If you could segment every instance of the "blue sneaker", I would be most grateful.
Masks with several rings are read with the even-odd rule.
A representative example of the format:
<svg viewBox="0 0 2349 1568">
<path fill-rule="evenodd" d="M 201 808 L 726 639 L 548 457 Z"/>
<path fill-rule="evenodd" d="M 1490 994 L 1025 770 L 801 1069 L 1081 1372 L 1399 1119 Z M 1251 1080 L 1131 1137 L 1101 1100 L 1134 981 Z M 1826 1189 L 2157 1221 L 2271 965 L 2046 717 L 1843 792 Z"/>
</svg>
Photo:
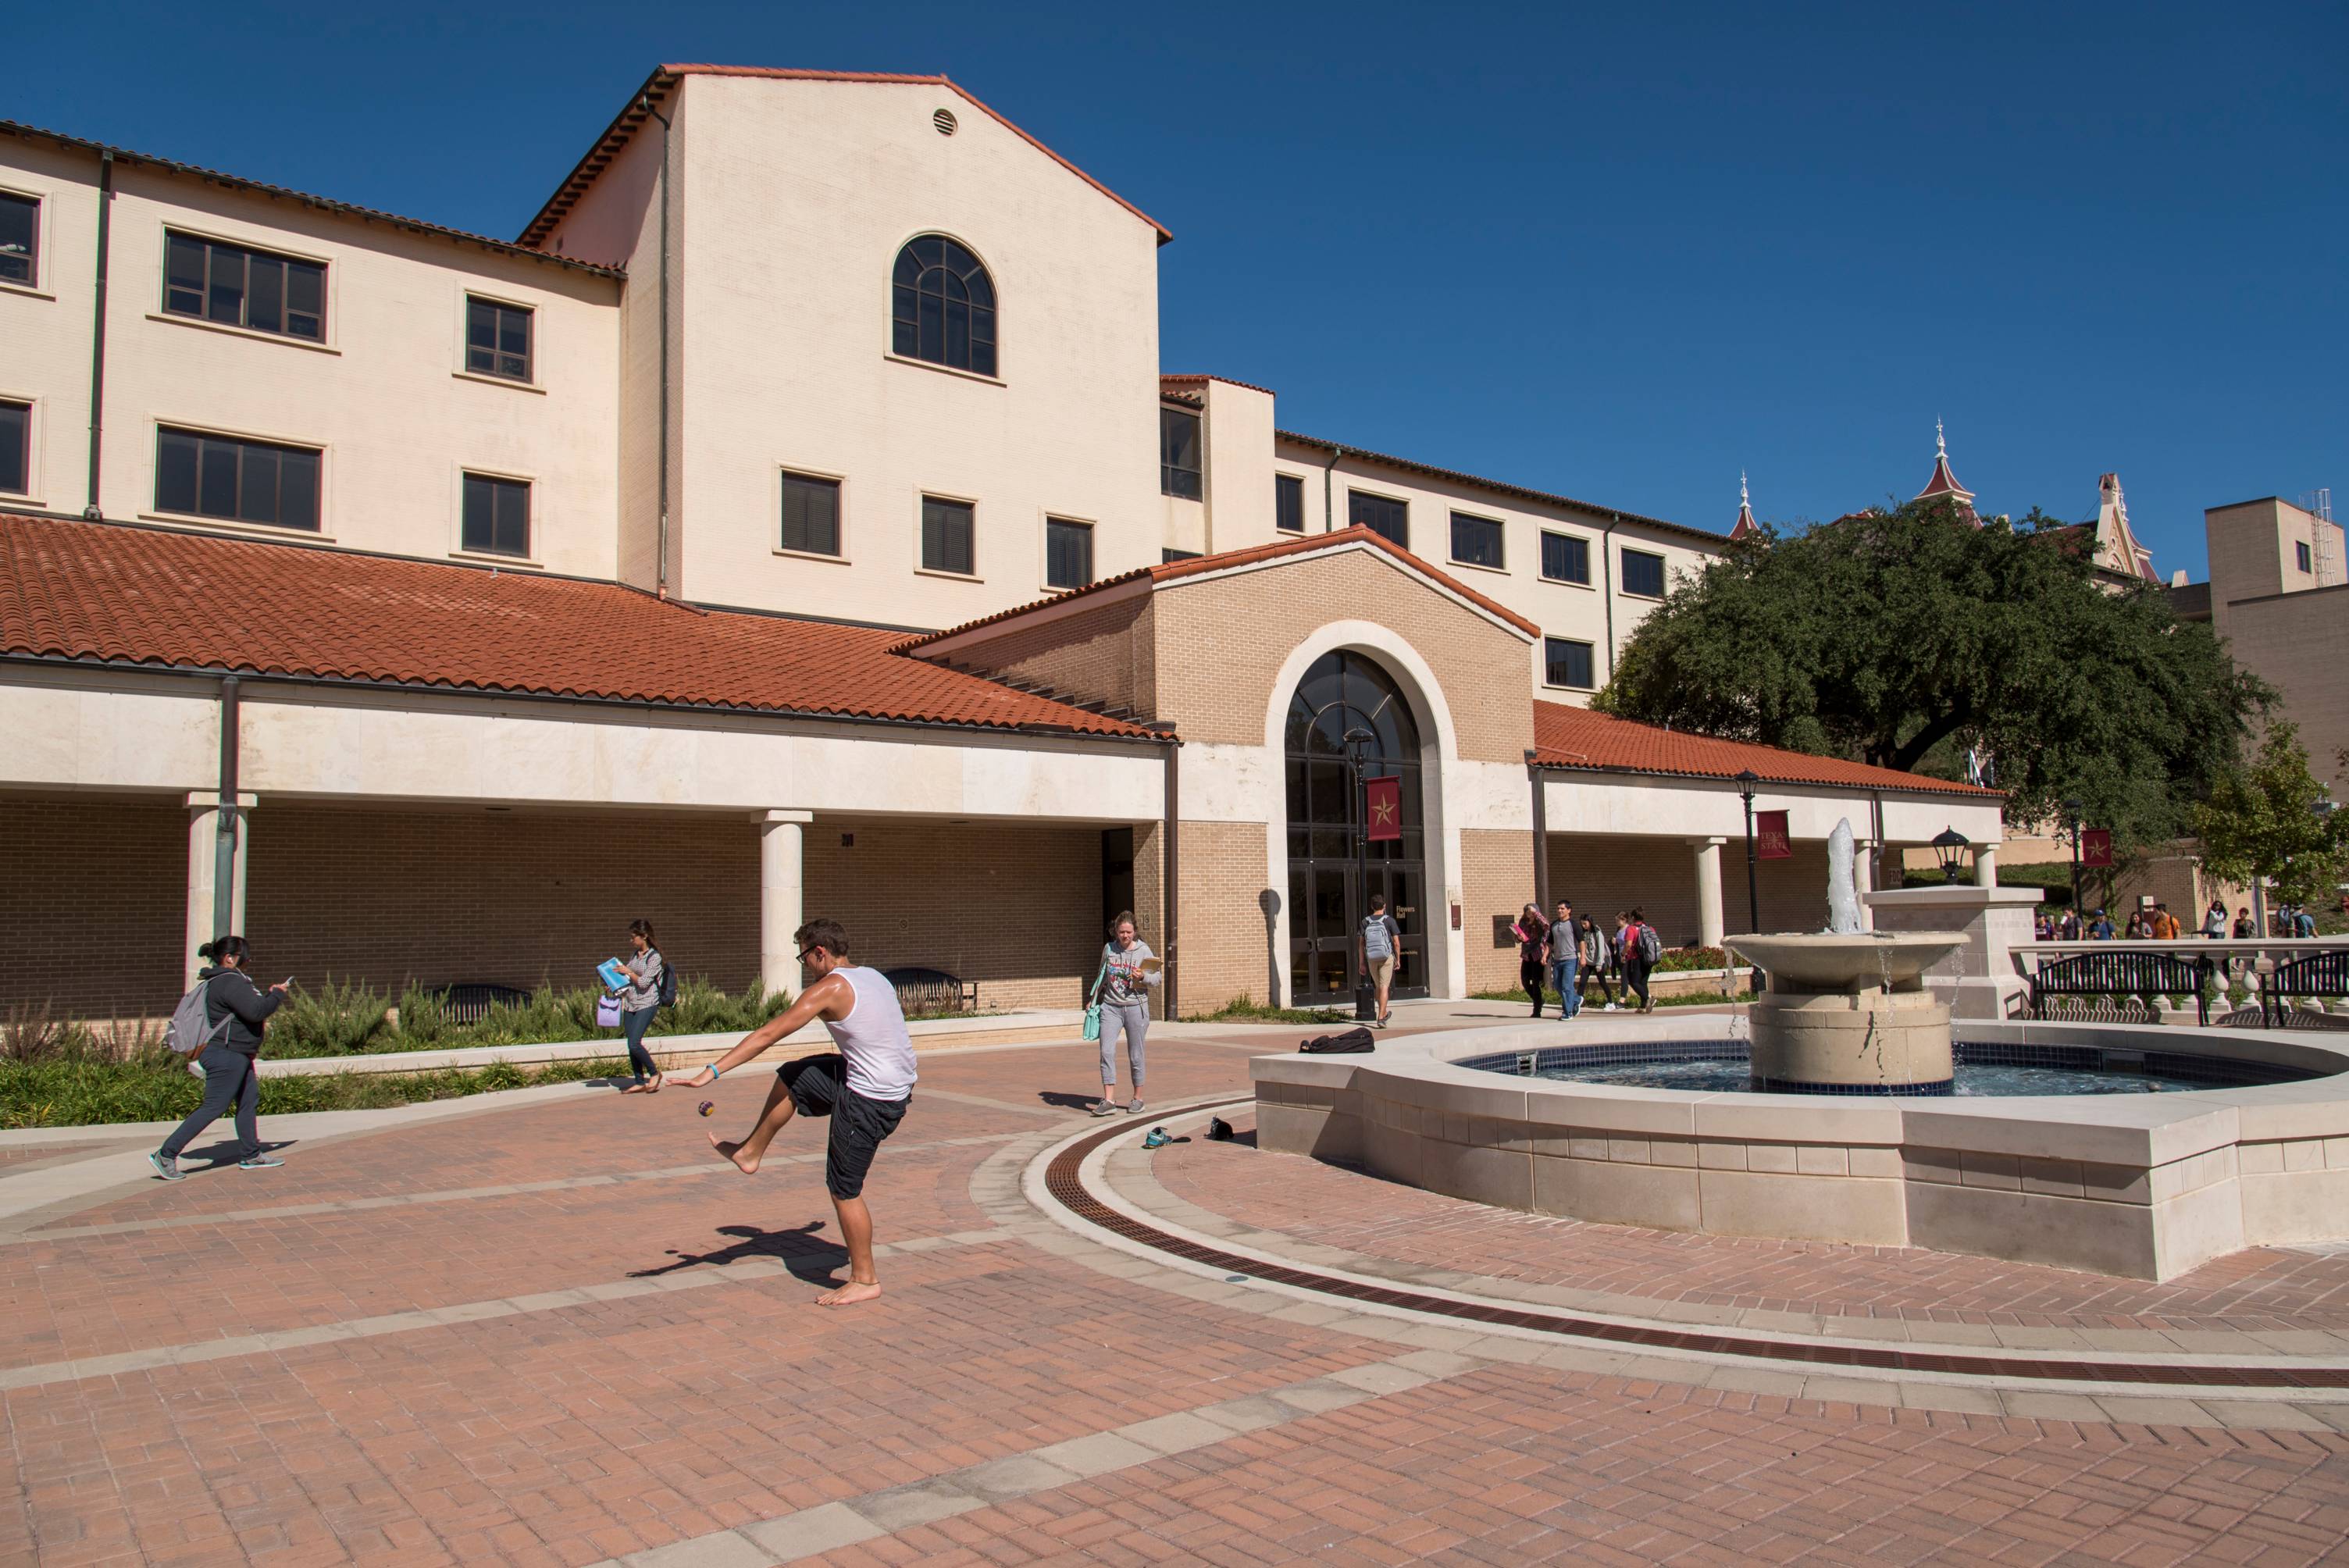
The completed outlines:
<svg viewBox="0 0 2349 1568">
<path fill-rule="evenodd" d="M 169 1181 L 186 1180 L 186 1173 L 180 1170 L 176 1158 L 155 1151 L 149 1154 L 148 1159 L 160 1178 Z"/>
<path fill-rule="evenodd" d="M 256 1170 L 283 1167 L 285 1161 L 264 1152 L 250 1157 L 240 1161 L 237 1167 L 242 1170 Z"/>
</svg>

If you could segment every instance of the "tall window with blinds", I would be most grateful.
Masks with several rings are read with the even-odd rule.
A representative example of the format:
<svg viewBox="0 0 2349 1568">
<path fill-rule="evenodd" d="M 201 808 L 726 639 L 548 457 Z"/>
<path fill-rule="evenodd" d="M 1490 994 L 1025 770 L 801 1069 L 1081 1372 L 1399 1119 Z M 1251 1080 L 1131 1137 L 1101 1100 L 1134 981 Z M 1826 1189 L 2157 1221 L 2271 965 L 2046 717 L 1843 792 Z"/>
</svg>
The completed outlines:
<svg viewBox="0 0 2349 1568">
<path fill-rule="evenodd" d="M 968 502 L 925 496 L 922 501 L 922 565 L 925 570 L 965 576 L 975 575 L 975 508 Z"/>
<path fill-rule="evenodd" d="M 781 514 L 780 549 L 827 557 L 841 554 L 840 510 L 841 483 L 837 480 L 785 471 L 781 477 Z"/>
<path fill-rule="evenodd" d="M 466 552 L 526 558 L 530 553 L 531 485 L 526 481 L 470 472 L 463 474 L 460 545 Z"/>
</svg>

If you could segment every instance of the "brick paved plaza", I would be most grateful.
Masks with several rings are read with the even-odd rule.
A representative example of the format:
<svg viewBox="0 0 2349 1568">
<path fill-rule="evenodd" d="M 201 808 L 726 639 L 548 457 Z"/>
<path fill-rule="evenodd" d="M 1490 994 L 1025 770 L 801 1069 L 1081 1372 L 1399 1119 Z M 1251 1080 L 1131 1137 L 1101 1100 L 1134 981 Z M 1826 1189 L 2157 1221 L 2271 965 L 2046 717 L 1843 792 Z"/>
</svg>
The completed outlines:
<svg viewBox="0 0 2349 1568">
<path fill-rule="evenodd" d="M 755 1071 L 719 1086 L 707 1123 L 687 1090 L 640 1101 L 576 1086 L 379 1114 L 285 1119 L 282 1171 L 205 1171 L 177 1187 L 141 1178 L 150 1137 L 83 1129 L 0 1149 L 0 1371 L 11 1490 L 0 1558 L 53 1564 L 110 1563 L 837 1563 L 1584 1562 L 2306 1563 L 2342 1555 L 2349 1522 L 2349 1407 L 2336 1391 L 2197 1388 L 2194 1365 L 2339 1367 L 2349 1354 L 2349 1255 L 2253 1251 L 2162 1285 L 1909 1252 L 1690 1238 L 1495 1212 L 1251 1147 L 1249 1142 L 1207 1143 L 1177 1104 L 1246 1095 L 1248 1053 L 1294 1043 L 1277 1032 L 1190 1028 L 1153 1040 L 1153 1116 L 1194 1140 L 1145 1155 L 1122 1118 L 1085 1175 L 1104 1202 L 1245 1253 L 1487 1299 L 1776 1336 L 1784 1359 L 1647 1354 L 1229 1281 L 1110 1237 L 1043 1198 L 1044 1157 L 1102 1127 L 1073 1108 L 1092 1088 L 1089 1047 L 999 1047 L 927 1056 L 913 1109 L 867 1188 L 883 1241 L 881 1302 L 835 1313 L 812 1303 L 838 1264 L 815 1129 L 794 1126 L 751 1180 L 708 1156 L 705 1130 L 740 1130 L 765 1088 Z M 1802 1365 L 1803 1342 L 1852 1339 L 2160 1361 L 2166 1386 L 2085 1389 L 1992 1376 L 1868 1376 Z"/>
</svg>

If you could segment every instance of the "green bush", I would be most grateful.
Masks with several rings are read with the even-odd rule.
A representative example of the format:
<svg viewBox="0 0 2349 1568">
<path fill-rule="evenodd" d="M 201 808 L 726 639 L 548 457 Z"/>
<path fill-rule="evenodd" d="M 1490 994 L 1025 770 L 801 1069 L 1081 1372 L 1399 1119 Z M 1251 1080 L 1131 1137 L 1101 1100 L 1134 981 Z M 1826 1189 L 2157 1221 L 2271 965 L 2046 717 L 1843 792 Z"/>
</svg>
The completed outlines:
<svg viewBox="0 0 2349 1568">
<path fill-rule="evenodd" d="M 315 992 L 297 985 L 289 991 L 286 1002 L 268 1021 L 266 1035 L 270 1054 L 291 1057 L 346 1055 L 383 1047 L 377 1043 L 390 1031 L 387 1014 L 391 1003 L 388 995 L 356 982 L 337 983 L 331 976 Z"/>
<path fill-rule="evenodd" d="M 1321 1025 L 1351 1021 L 1350 1002 L 1343 1008 L 1315 1008 L 1275 1007 L 1257 1003 L 1245 992 L 1212 1012 L 1189 1015 L 1184 1021 L 1206 1023 L 1228 1022 Z"/>
<path fill-rule="evenodd" d="M 98 1050 L 58 1052 L 36 1061 L 0 1057 L 0 1128 L 62 1127 L 183 1119 L 201 1103 L 203 1085 L 186 1071 L 185 1058 L 152 1044 L 127 1057 Z M 616 1059 L 563 1061 L 532 1072 L 502 1062 L 481 1069 L 389 1075 L 343 1073 L 264 1078 L 258 1111 L 264 1117 L 309 1111 L 384 1108 L 519 1088 L 624 1075 L 626 1068 Z"/>
<path fill-rule="evenodd" d="M 290 1057 L 552 1043 L 618 1037 L 618 1028 L 598 1028 L 594 1020 L 598 991 L 588 986 L 562 992 L 543 985 L 521 1003 L 492 1006 L 479 1022 L 457 1024 L 440 996 L 411 982 L 401 990 L 393 1014 L 388 995 L 357 984 L 338 984 L 331 980 L 316 993 L 297 985 L 268 1026 L 264 1056 Z M 771 1018 L 790 1004 L 788 993 L 767 993 L 756 981 L 738 994 L 729 994 L 702 978 L 681 981 L 676 1004 L 657 1011 L 648 1035 L 747 1032 Z"/>
</svg>

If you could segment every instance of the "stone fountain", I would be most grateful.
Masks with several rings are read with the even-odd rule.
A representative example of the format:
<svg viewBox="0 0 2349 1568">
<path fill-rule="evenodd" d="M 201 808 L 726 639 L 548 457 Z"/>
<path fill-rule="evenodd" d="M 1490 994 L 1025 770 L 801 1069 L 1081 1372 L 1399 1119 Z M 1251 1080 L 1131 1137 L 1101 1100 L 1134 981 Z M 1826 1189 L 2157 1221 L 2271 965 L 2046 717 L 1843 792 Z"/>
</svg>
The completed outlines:
<svg viewBox="0 0 2349 1568">
<path fill-rule="evenodd" d="M 1829 840 L 1828 929 L 1820 933 L 1731 936 L 1725 944 L 1768 975 L 1768 990 L 1750 1006 L 1752 1083 L 1756 1091 L 1852 1095 L 1948 1093 L 1953 1074 L 1950 1009 L 1925 985 L 1924 973 L 1968 941 L 1965 934 L 1942 932 L 1871 933 L 1862 929 L 1853 872 L 1854 839 L 1848 820 L 1839 821 Z"/>
</svg>

